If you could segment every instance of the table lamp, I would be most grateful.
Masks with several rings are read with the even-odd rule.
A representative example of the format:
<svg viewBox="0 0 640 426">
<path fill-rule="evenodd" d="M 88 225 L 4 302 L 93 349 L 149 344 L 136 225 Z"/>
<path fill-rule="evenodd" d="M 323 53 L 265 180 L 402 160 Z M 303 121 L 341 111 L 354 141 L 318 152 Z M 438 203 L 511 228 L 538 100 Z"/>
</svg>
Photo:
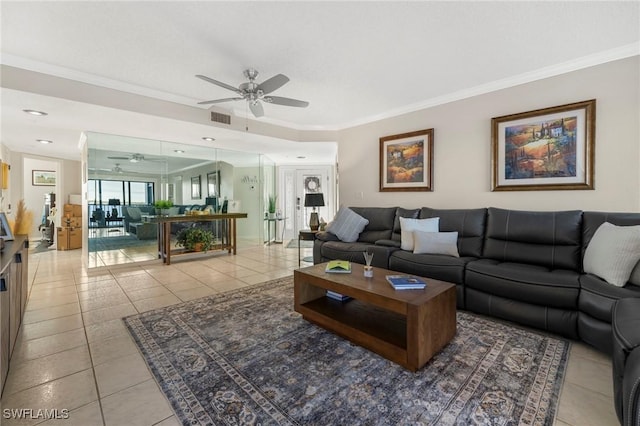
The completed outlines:
<svg viewBox="0 0 640 426">
<path fill-rule="evenodd" d="M 307 207 L 312 207 L 313 209 L 310 218 L 309 226 L 312 231 L 317 231 L 319 227 L 319 223 L 318 214 L 316 211 L 316 207 L 321 207 L 325 205 L 323 195 L 322 193 L 308 193 L 305 195 L 304 206 Z"/>
</svg>

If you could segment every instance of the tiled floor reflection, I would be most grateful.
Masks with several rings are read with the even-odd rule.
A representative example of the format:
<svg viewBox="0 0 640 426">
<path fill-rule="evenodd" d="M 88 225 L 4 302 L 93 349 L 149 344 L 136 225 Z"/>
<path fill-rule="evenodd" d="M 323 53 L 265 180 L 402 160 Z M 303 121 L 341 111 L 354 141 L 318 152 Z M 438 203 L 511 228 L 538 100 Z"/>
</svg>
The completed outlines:
<svg viewBox="0 0 640 426">
<path fill-rule="evenodd" d="M 200 260 L 183 261 L 166 266 L 154 261 L 140 265 L 110 266 L 88 270 L 81 263 L 80 251 L 48 251 L 30 254 L 29 271 L 33 284 L 23 325 L 16 346 L 6 387 L 2 399 L 2 408 L 69 409 L 68 420 L 21 419 L 2 419 L 1 425 L 112 425 L 117 426 L 140 425 L 178 425 L 170 406 L 156 384 L 144 361 L 120 319 L 125 316 L 290 275 L 298 265 L 298 250 L 280 245 L 239 248 L 237 256 L 221 255 Z M 556 425 L 617 425 L 612 399 L 611 364 L 608 358 L 581 344 L 573 344 L 556 420 Z M 118 260 L 118 254 L 100 257 L 104 259 Z M 303 249 L 303 256 L 311 256 L 311 249 Z"/>
</svg>

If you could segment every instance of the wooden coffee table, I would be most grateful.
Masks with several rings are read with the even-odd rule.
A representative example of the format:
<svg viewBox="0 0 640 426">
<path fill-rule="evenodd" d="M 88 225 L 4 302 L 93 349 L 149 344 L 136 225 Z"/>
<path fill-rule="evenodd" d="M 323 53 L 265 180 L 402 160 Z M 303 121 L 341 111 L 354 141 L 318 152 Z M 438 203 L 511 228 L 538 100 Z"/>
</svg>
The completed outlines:
<svg viewBox="0 0 640 426">
<path fill-rule="evenodd" d="M 412 371 L 416 371 L 452 340 L 456 333 L 456 293 L 454 284 L 426 278 L 427 286 L 424 290 L 395 290 L 385 279 L 386 275 L 399 273 L 374 267 L 374 278 L 363 277 L 363 265 L 352 263 L 352 272 L 348 274 L 326 273 L 324 263 L 294 271 L 294 309 L 307 320 L 314 323 L 380 355 Z M 348 302 L 342 302 L 326 297 L 326 290 L 330 290 L 352 297 Z"/>
</svg>

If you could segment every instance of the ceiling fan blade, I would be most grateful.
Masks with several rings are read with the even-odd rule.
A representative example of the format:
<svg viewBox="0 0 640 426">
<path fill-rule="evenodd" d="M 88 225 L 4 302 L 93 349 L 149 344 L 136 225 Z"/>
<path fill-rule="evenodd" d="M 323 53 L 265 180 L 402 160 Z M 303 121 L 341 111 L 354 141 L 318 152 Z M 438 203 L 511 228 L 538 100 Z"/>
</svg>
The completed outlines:
<svg viewBox="0 0 640 426">
<path fill-rule="evenodd" d="M 231 98 L 226 98 L 214 100 L 199 102 L 197 103 L 200 105 L 214 104 L 219 103 L 231 101 L 243 100 L 245 98 L 239 97 L 235 97 Z"/>
<path fill-rule="evenodd" d="M 264 111 L 261 103 L 257 102 L 251 102 L 249 103 L 249 107 L 255 117 L 261 117 L 264 115 Z"/>
<path fill-rule="evenodd" d="M 242 91 L 241 91 L 237 88 L 227 84 L 218 81 L 202 75 L 196 75 L 196 77 L 213 84 L 218 85 L 218 86 L 235 92 L 242 95 Z"/>
<path fill-rule="evenodd" d="M 310 102 L 302 101 L 290 98 L 274 96 L 263 97 L 263 101 L 274 104 L 295 107 L 307 107 Z"/>
<path fill-rule="evenodd" d="M 282 74 L 278 74 L 265 81 L 258 85 L 257 89 L 262 91 L 265 94 L 271 93 L 281 87 L 289 81 L 289 78 Z"/>
<path fill-rule="evenodd" d="M 106 158 L 109 158 L 107 159 L 124 160 L 129 160 L 130 157 L 113 156 L 110 156 Z"/>
</svg>

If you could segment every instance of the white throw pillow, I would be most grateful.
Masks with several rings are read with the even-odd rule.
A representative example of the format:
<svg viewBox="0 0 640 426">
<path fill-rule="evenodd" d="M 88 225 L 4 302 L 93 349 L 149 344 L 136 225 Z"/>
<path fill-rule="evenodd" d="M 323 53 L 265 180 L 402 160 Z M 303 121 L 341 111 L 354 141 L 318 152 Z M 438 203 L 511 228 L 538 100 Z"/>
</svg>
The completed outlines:
<svg viewBox="0 0 640 426">
<path fill-rule="evenodd" d="M 342 206 L 338 211 L 332 222 L 327 225 L 326 231 L 336 235 L 341 241 L 348 242 L 354 242 L 358 240 L 359 235 L 369 223 L 369 220 L 361 216 L 350 209 Z"/>
<path fill-rule="evenodd" d="M 634 226 L 618 226 L 605 222 L 595 232 L 585 252 L 583 263 L 585 272 L 594 274 L 611 284 L 620 287 L 624 286 L 628 281 L 634 268 L 640 259 L 640 225 Z"/>
<path fill-rule="evenodd" d="M 432 232 L 414 231 L 414 247 L 413 254 L 439 254 L 459 257 L 458 247 L 457 249 L 458 232 Z"/>
<path fill-rule="evenodd" d="M 414 231 L 435 232 L 439 232 L 439 217 L 424 219 L 416 219 L 400 217 L 401 237 L 401 250 L 414 251 L 414 238 L 413 233 Z"/>
</svg>

